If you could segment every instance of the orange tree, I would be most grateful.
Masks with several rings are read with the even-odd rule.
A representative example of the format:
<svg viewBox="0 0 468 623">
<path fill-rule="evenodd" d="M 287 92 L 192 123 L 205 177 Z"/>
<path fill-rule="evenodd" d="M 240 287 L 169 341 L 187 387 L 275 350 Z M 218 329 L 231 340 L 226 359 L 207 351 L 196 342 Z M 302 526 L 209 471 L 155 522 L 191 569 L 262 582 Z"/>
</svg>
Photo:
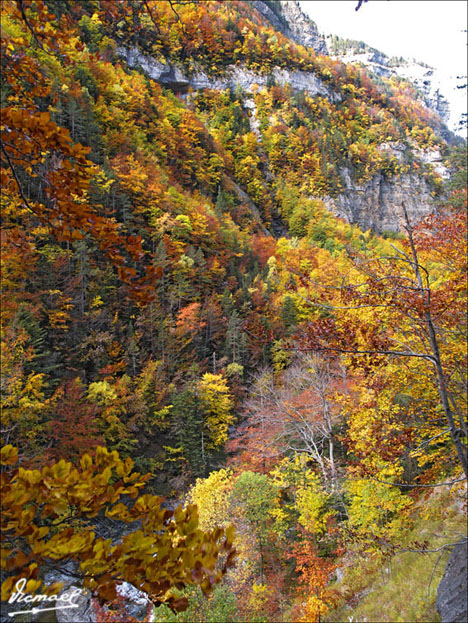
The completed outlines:
<svg viewBox="0 0 468 623">
<path fill-rule="evenodd" d="M 3 90 L 1 140 L 1 179 L 3 195 L 3 227 L 10 240 L 19 237 L 26 251 L 29 247 L 21 232 L 21 228 L 41 228 L 60 242 L 71 242 L 84 239 L 89 236 L 96 241 L 100 249 L 115 268 L 121 281 L 129 286 L 135 298 L 141 302 L 147 301 L 149 286 L 154 283 L 156 275 L 153 266 L 147 266 L 142 277 L 138 276 L 136 268 L 145 256 L 140 236 L 122 234 L 120 226 L 110 213 L 105 213 L 104 207 L 92 199 L 93 186 L 103 185 L 101 169 L 87 157 L 92 149 L 72 140 L 69 129 L 59 126 L 51 117 L 50 108 L 57 103 L 57 93 L 54 84 L 57 74 L 66 67 L 75 64 L 77 55 L 84 47 L 77 37 L 71 21 L 53 14 L 43 1 L 9 0 L 1 5 L 2 19 L 1 47 Z"/>
</svg>

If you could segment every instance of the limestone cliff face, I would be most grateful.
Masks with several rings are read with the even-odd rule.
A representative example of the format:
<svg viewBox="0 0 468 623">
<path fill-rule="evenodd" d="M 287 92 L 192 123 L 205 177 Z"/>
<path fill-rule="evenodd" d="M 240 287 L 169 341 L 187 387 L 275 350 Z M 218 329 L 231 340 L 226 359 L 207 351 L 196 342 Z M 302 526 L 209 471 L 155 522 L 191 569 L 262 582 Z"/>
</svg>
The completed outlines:
<svg viewBox="0 0 468 623">
<path fill-rule="evenodd" d="M 436 605 L 441 617 L 442 623 L 465 623 L 468 619 L 468 601 L 467 578 L 467 561 L 468 553 L 466 540 L 454 547 L 442 579 L 438 587 Z"/>
<path fill-rule="evenodd" d="M 344 188 L 343 192 L 336 198 L 322 198 L 327 208 L 338 216 L 359 227 L 364 230 L 371 229 L 380 233 L 384 231 L 401 231 L 403 212 L 402 207 L 404 203 L 411 222 L 416 223 L 434 209 L 434 201 L 430 184 L 422 175 L 408 174 L 390 178 L 378 173 L 370 181 L 360 184 L 356 183 L 353 179 L 350 170 L 345 168 L 341 171 Z M 438 149 L 424 151 L 413 149 L 413 156 L 417 157 L 422 163 L 429 164 L 437 175 L 444 179 L 449 178 L 449 172 Z M 385 143 L 380 146 L 381 152 L 388 152 L 397 158 L 400 162 L 404 161 L 407 148 L 403 144 Z"/>
<path fill-rule="evenodd" d="M 357 225 L 364 230 L 372 229 L 377 232 L 388 231 L 397 231 L 401 229 L 402 207 L 404 203 L 411 220 L 417 222 L 433 209 L 433 200 L 429 184 L 424 177 L 415 174 L 391 178 L 378 174 L 366 183 L 359 184 L 354 180 L 350 169 L 344 168 L 341 172 L 344 188 L 343 192 L 336 198 L 320 197 L 330 211 L 349 222 Z M 335 102 L 340 100 L 341 96 L 328 87 L 314 73 L 274 68 L 270 76 L 256 73 L 242 65 L 233 65 L 227 68 L 223 75 L 212 77 L 200 67 L 189 75 L 184 73 L 179 67 L 159 61 L 144 55 L 136 48 L 131 49 L 120 47 L 117 53 L 133 68 L 140 68 L 149 76 L 163 85 L 180 93 L 186 92 L 190 89 L 241 89 L 245 92 L 244 107 L 250 111 L 251 128 L 261 144 L 262 138 L 253 100 L 250 96 L 256 85 L 260 87 L 266 85 L 269 78 L 273 77 L 278 85 L 290 84 L 294 90 L 304 90 L 311 95 L 321 95 Z M 413 156 L 430 165 L 437 174 L 444 178 L 449 174 L 443 164 L 441 154 L 437 151 L 418 152 L 413 149 Z M 389 143 L 379 146 L 382 151 L 389 151 L 401 161 L 405 158 L 406 146 Z M 269 171 L 268 161 L 265 170 Z"/>
<path fill-rule="evenodd" d="M 341 171 L 345 189 L 337 198 L 321 197 L 328 209 L 349 222 L 357 225 L 364 230 L 371 229 L 378 232 L 386 231 L 397 231 L 401 229 L 402 205 L 404 202 L 410 218 L 416 222 L 432 210 L 433 201 L 429 184 L 423 177 L 415 175 L 405 175 L 389 179 L 380 174 L 375 176 L 367 183 L 359 184 L 354 181 L 349 168 Z M 269 76 L 256 73 L 242 66 L 234 66 L 227 68 L 225 75 L 216 77 L 210 76 L 200 68 L 191 75 L 186 75 L 177 67 L 157 61 L 150 57 L 144 55 L 137 49 L 119 48 L 118 52 L 127 62 L 130 67 L 138 67 L 151 77 L 165 86 L 182 92 L 190 89 L 222 89 L 239 87 L 247 93 L 251 93 L 254 85 L 265 86 Z M 334 101 L 339 100 L 340 96 L 327 87 L 313 73 L 275 68 L 272 74 L 278 84 L 290 84 L 294 89 L 307 91 L 310 95 L 322 95 Z M 443 177 L 448 177 L 439 151 L 429 151 L 414 154 L 422 161 L 430 164 L 437 173 Z M 246 97 L 243 105 L 251 112 L 250 120 L 252 129 L 261 142 L 261 137 L 253 99 Z M 400 161 L 403 157 L 404 147 L 391 144 L 383 144 L 380 148 L 385 151 L 391 151 Z"/>
<path fill-rule="evenodd" d="M 312 95 L 321 95 L 335 101 L 340 101 L 340 96 L 324 85 L 322 81 L 313 73 L 296 70 L 292 71 L 276 67 L 269 75 L 256 73 L 241 65 L 234 65 L 227 67 L 224 75 L 214 77 L 205 72 L 201 67 L 190 75 L 186 75 L 177 67 L 168 63 L 163 63 L 143 54 L 136 48 L 129 49 L 122 47 L 118 47 L 117 52 L 127 63 L 129 67 L 142 69 L 147 75 L 167 87 L 182 92 L 187 91 L 189 87 L 196 90 L 205 88 L 214 89 L 240 88 L 245 91 L 251 92 L 254 85 L 265 86 L 269 78 L 273 77 L 278 85 L 290 84 L 295 90 L 303 90 Z"/>
<path fill-rule="evenodd" d="M 316 24 L 307 16 L 302 11 L 299 4 L 296 0 L 254 0 L 251 4 L 271 23 L 273 27 L 281 32 L 294 41 L 304 46 L 313 48 L 317 53 L 324 54 L 328 54 L 327 47 L 324 36 L 319 33 Z"/>
<path fill-rule="evenodd" d="M 398 177 L 388 179 L 381 174 L 376 175 L 369 181 L 360 185 L 353 180 L 348 169 L 344 169 L 341 174 L 345 184 L 345 190 L 336 198 L 322 198 L 327 208 L 333 213 L 349 222 L 358 226 L 363 230 L 371 229 L 379 233 L 386 231 L 401 231 L 403 223 L 403 212 L 402 207 L 404 203 L 411 221 L 415 223 L 421 220 L 433 209 L 433 200 L 429 185 L 423 177 L 414 175 L 402 175 Z"/>
<path fill-rule="evenodd" d="M 378 76 L 388 78 L 394 76 L 406 79 L 415 85 L 420 94 L 421 98 L 428 107 L 439 115 L 443 122 L 447 124 L 451 119 L 450 105 L 447 99 L 443 94 L 444 90 L 448 92 L 455 88 L 455 84 L 444 84 L 438 71 L 432 67 L 414 60 L 410 60 L 390 58 L 383 53 L 360 42 L 349 42 L 349 48 L 331 56 L 345 63 L 358 63 L 363 65 Z M 450 136 L 447 127 L 443 133 L 443 138 L 450 140 Z"/>
</svg>

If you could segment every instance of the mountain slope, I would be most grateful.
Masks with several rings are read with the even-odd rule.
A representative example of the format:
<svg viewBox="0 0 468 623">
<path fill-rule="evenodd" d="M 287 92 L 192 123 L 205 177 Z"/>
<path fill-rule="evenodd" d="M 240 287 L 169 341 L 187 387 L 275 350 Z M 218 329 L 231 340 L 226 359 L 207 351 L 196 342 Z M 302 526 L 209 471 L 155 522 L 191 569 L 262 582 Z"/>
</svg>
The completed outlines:
<svg viewBox="0 0 468 623">
<path fill-rule="evenodd" d="M 442 139 L 443 124 L 406 81 L 372 76 L 362 67 L 342 63 L 305 45 L 287 15 L 297 15 L 295 3 L 207 2 L 114 1 L 2 3 L 2 269 L 3 437 L 18 448 L 22 466 L 36 468 L 64 458 L 75 463 L 102 444 L 150 474 L 150 489 L 174 499 L 187 494 L 199 506 L 202 529 L 236 522 L 240 563 L 224 585 L 239 620 L 317 620 L 336 599 L 329 584 L 344 548 L 373 559 L 401 544 L 414 515 L 417 487 L 459 475 L 455 443 L 463 439 L 464 289 L 463 155 Z M 199 611 L 208 620 L 226 602 L 202 597 Z M 428 313 L 434 322 L 438 351 L 428 330 Z M 454 408 L 441 403 L 440 394 L 449 391 Z M 432 362 L 439 363 L 445 377 L 433 375 Z"/>
<path fill-rule="evenodd" d="M 413 192 L 403 192 L 410 211 L 419 216 L 430 211 L 431 199 L 440 183 L 440 175 L 446 178 L 447 172 L 443 165 L 444 141 L 428 134 L 426 123 L 431 123 L 437 135 L 445 132 L 440 119 L 431 112 L 409 84 L 397 82 L 394 78 L 374 81 L 351 65 L 346 66 L 325 56 L 315 56 L 313 50 L 292 45 L 280 34 L 272 35 L 270 30 L 274 15 L 283 32 L 294 38 L 292 19 L 306 20 L 296 3 L 266 4 L 247 4 L 240 2 L 226 8 L 212 4 L 203 19 L 209 20 L 211 13 L 216 14 L 218 34 L 224 45 L 203 46 L 204 51 L 189 62 L 167 55 L 159 60 L 137 49 L 121 45 L 117 50 L 132 67 L 140 67 L 150 76 L 179 93 L 192 89 L 242 89 L 249 92 L 262 86 L 290 85 L 294 91 L 303 91 L 312 96 L 324 96 L 328 103 L 330 116 L 341 136 L 340 154 L 322 138 L 332 135 L 331 129 L 322 126 L 323 135 L 317 142 L 318 156 L 341 171 L 334 187 L 343 187 L 344 193 L 336 202 L 324 188 L 313 194 L 326 198 L 326 204 L 340 216 L 366 229 L 371 227 L 377 230 L 397 230 L 399 226 L 394 206 L 401 201 L 402 189 L 413 187 Z M 225 45 L 229 33 L 223 23 L 257 24 L 260 18 L 261 25 L 254 36 L 251 32 L 247 38 L 239 28 L 239 38 L 234 47 Z M 355 131 L 351 142 L 348 126 L 357 125 L 365 140 L 359 140 Z M 366 194 L 374 196 L 369 203 L 361 200 Z M 288 51 L 287 67 L 281 50 Z M 420 168 L 425 172 L 424 179 L 419 175 Z M 273 109 L 268 122 L 275 118 Z M 402 179 L 392 177 L 397 171 Z M 316 32 L 312 24 L 311 35 Z M 298 153 L 298 165 L 302 155 Z"/>
<path fill-rule="evenodd" d="M 309 47 L 321 54 L 328 54 L 327 46 L 323 37 L 318 31 L 316 24 L 302 12 L 299 3 L 295 0 L 277 1 L 279 0 L 254 0 L 252 4 L 268 21 L 275 29 L 302 46 Z"/>
<path fill-rule="evenodd" d="M 215 374 L 229 363 L 250 367 L 269 357 L 268 334 L 285 331 L 272 312 L 266 324 L 258 321 L 271 299 L 267 261 L 276 245 L 270 234 L 299 236 L 338 253 L 348 241 L 359 246 L 358 231 L 335 220 L 326 208 L 365 229 L 397 231 L 403 203 L 414 220 L 432 210 L 431 197 L 439 193 L 445 169 L 432 166 L 434 154 L 445 154 L 449 147 L 437 136 L 442 122 L 416 99 L 406 82 L 372 80 L 363 69 L 340 63 L 291 41 L 250 3 L 182 3 L 175 14 L 169 3 L 152 3 L 150 13 L 140 11 L 137 3 L 106 3 L 97 10 L 65 2 L 58 7 L 64 34 L 45 55 L 40 47 L 25 48 L 30 32 L 17 34 L 24 25 L 10 2 L 5 5 L 5 64 L 9 64 L 4 169 L 11 196 L 11 226 L 34 270 L 28 275 L 14 266 L 15 243 L 7 243 L 6 258 L 10 257 L 14 285 L 6 319 L 21 330 L 35 363 L 28 367 L 34 371 L 54 369 L 46 394 L 52 395 L 57 382 L 76 373 L 82 379 L 84 396 L 90 383 L 99 383 L 102 412 L 113 411 L 118 396 L 130 395 L 149 372 L 149 358 L 158 361 L 158 398 L 153 406 L 124 408 L 122 430 L 104 434 L 121 448 L 158 445 L 158 453 L 164 454 L 158 435 L 178 430 L 177 418 L 163 418 L 153 440 L 130 432 L 144 413 L 164 410 L 178 381 L 167 390 L 165 383 L 198 360 L 200 368 L 188 385 L 195 388 L 198 376 L 211 368 Z M 33 94 L 28 103 L 34 122 L 26 122 L 17 99 L 36 82 L 49 102 Z M 298 12 L 295 2 L 282 6 L 283 31 L 295 34 L 287 20 Z M 29 197 L 21 224 L 14 222 L 14 205 Z M 65 190 L 83 165 L 87 174 L 69 195 Z M 108 387 L 125 371 L 132 376 L 111 393 Z M 30 156 L 31 138 L 41 144 L 43 155 Z M 120 309 L 120 296 L 128 297 L 130 308 Z M 55 330 L 64 331 L 62 347 L 56 341 Z M 43 335 L 41 343 L 32 341 L 32 335 Z M 29 304 L 20 292 L 31 292 Z"/>
</svg>

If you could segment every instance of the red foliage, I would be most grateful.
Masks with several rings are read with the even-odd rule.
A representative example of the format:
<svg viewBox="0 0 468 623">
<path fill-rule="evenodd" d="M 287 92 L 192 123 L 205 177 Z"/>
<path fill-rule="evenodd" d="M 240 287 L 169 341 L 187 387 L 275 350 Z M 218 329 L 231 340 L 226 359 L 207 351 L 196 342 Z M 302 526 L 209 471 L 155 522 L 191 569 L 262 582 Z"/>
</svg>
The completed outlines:
<svg viewBox="0 0 468 623">
<path fill-rule="evenodd" d="M 91 454 L 96 447 L 103 444 L 99 434 L 96 417 L 97 407 L 85 401 L 83 388 L 78 380 L 66 382 L 57 389 L 52 401 L 55 406 L 50 424 L 49 436 L 52 443 L 47 455 L 54 460 L 63 459 L 73 461 L 78 460 L 81 455 L 85 453 Z"/>
<path fill-rule="evenodd" d="M 146 617 L 142 620 L 129 615 L 127 607 L 129 602 L 123 596 L 119 595 L 115 599 L 101 606 L 97 600 L 93 600 L 94 611 L 97 623 L 149 623 L 153 607 L 152 603 L 148 603 Z"/>
<path fill-rule="evenodd" d="M 266 265 L 269 258 L 275 255 L 276 249 L 276 240 L 271 237 L 267 237 L 259 235 L 252 235 L 252 248 L 254 252 L 257 257 L 262 268 Z"/>
</svg>

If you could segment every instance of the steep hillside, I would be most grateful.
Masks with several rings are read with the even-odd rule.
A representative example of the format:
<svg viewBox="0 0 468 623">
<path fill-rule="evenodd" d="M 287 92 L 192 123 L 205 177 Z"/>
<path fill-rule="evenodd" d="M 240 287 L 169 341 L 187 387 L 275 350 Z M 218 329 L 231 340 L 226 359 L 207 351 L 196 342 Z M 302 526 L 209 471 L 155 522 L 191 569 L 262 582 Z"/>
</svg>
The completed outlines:
<svg viewBox="0 0 468 623">
<path fill-rule="evenodd" d="M 361 64 L 378 76 L 388 78 L 395 76 L 407 80 L 417 87 L 419 94 L 429 108 L 438 114 L 445 123 L 449 122 L 450 114 L 450 105 L 441 90 L 441 79 L 438 72 L 434 68 L 413 59 L 409 60 L 399 57 L 389 57 L 380 51 L 370 47 L 361 41 L 343 39 L 337 36 L 331 35 L 326 38 L 331 56 L 345 63 Z M 456 141 L 456 137 L 446 128 L 442 130 L 442 136 L 447 140 L 452 142 Z M 455 85 L 450 85 L 453 90 Z"/>
<path fill-rule="evenodd" d="M 313 48 L 318 54 L 328 54 L 327 47 L 323 37 L 318 31 L 316 24 L 302 12 L 299 3 L 295 0 L 287 0 L 282 2 L 275 0 L 254 0 L 252 4 L 268 21 L 274 29 L 281 32 L 289 38 L 303 46 Z"/>
<path fill-rule="evenodd" d="M 391 555 L 414 540 L 410 527 L 424 515 L 419 493 L 437 481 L 452 482 L 460 496 L 466 433 L 463 416 L 465 404 L 465 165 L 463 150 L 446 142 L 443 120 L 428 107 L 411 84 L 393 75 L 377 77 L 361 66 L 331 58 L 315 26 L 293 2 L 110 0 L 7 0 L 2 3 L 2 405 L 3 464 L 11 519 L 5 524 L 4 587 L 11 588 L 15 574 L 28 573 L 33 582 L 61 562 L 79 565 L 92 591 L 112 602 L 116 581 L 127 580 L 150 595 L 153 602 L 195 608 L 205 620 L 317 620 L 348 601 L 330 585 L 342 560 Z M 141 498 L 128 510 L 144 481 L 129 485 L 132 460 L 152 492 L 198 505 L 175 511 L 161 508 L 159 498 Z M 149 532 L 120 544 L 115 534 L 126 534 L 137 521 Z M 233 568 L 231 523 L 235 523 L 239 564 Z M 169 570 L 152 576 L 155 558 L 160 555 Z M 230 568 L 211 600 L 205 596 Z M 106 555 L 116 565 L 104 571 Z"/>
<path fill-rule="evenodd" d="M 140 68 L 150 76 L 178 93 L 206 89 L 240 89 L 246 93 L 244 107 L 249 109 L 252 127 L 266 148 L 263 152 L 264 168 L 270 168 L 275 159 L 267 132 L 276 134 L 276 145 L 280 139 L 296 148 L 288 133 L 299 131 L 311 136 L 302 148 L 308 151 L 305 169 L 311 178 L 319 178 L 306 191 L 311 197 L 323 197 L 327 206 L 340 216 L 364 229 L 398 230 L 399 226 L 395 206 L 404 200 L 417 218 L 430 211 L 432 197 L 440 191 L 440 181 L 449 174 L 443 164 L 446 143 L 436 135 L 448 135 L 439 117 L 433 114 L 411 84 L 398 79 L 391 72 L 389 79 L 370 78 L 365 72 L 322 55 L 316 56 L 314 49 L 321 53 L 326 49 L 312 22 L 302 14 L 296 2 L 278 3 L 238 3 L 222 7 L 212 3 L 204 15 L 207 25 L 211 15 L 216 14 L 217 34 L 212 43 L 203 45 L 185 52 L 182 33 L 182 51 L 176 56 L 171 50 L 163 56 L 145 53 L 145 41 L 136 47 L 125 45 L 126 38 L 118 32 L 118 53 L 133 67 Z M 319 95 L 326 102 L 327 112 L 320 112 L 320 123 L 310 106 L 293 101 L 286 94 L 286 107 L 279 96 L 271 96 L 270 109 L 258 125 L 255 99 L 249 95 L 263 86 L 269 88 L 290 86 L 292 94 L 307 95 L 320 102 Z M 234 46 L 225 44 L 231 33 L 227 28 L 232 23 L 246 24 L 239 32 L 239 38 Z M 290 165 L 303 169 L 305 155 L 300 148 L 295 153 L 295 163 L 290 159 Z M 307 115 L 315 117 L 311 125 L 307 123 Z M 274 175 L 276 183 L 283 176 Z M 272 26 L 280 28 L 275 35 Z M 247 27 L 253 28 L 246 37 Z"/>
</svg>

